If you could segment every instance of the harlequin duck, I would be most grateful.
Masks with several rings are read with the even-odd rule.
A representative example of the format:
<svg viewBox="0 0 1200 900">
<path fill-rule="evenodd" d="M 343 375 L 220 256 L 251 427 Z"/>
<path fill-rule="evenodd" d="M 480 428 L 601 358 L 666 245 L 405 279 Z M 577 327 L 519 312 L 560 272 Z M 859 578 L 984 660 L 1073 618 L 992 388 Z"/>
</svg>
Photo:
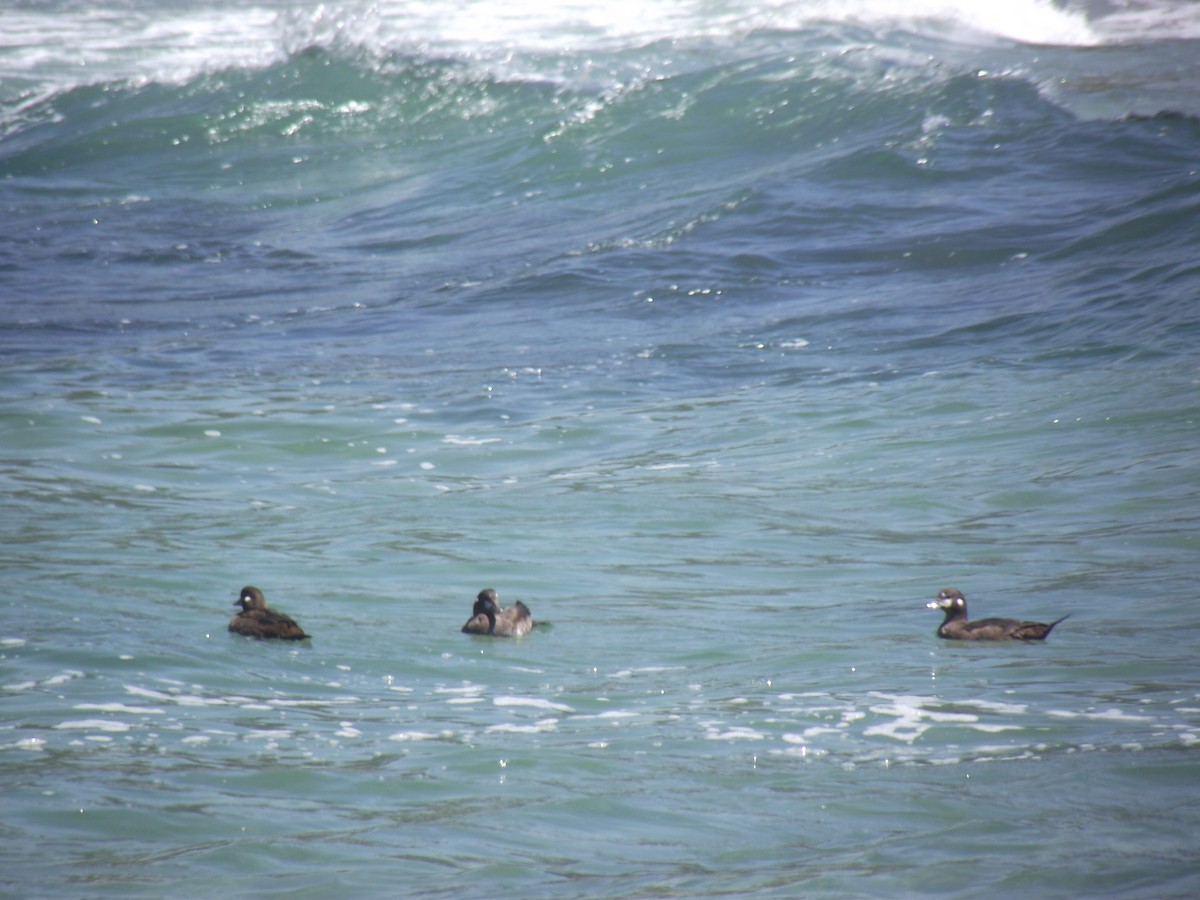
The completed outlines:
<svg viewBox="0 0 1200 900">
<path fill-rule="evenodd" d="M 310 638 L 292 618 L 284 613 L 269 609 L 262 590 L 248 585 L 241 590 L 239 598 L 233 605 L 241 607 L 241 611 L 230 620 L 228 627 L 230 632 L 260 639 L 303 640 Z"/>
<path fill-rule="evenodd" d="M 499 636 L 523 636 L 529 633 L 535 625 L 539 624 L 532 619 L 530 611 L 520 600 L 506 610 L 500 606 L 497 592 L 489 587 L 479 593 L 473 607 L 472 616 L 462 627 L 462 632 L 471 634 Z"/>
<path fill-rule="evenodd" d="M 929 609 L 943 609 L 945 617 L 936 634 L 943 639 L 978 641 L 1005 640 L 1044 640 L 1055 626 L 1069 616 L 1065 616 L 1048 624 L 1003 618 L 991 618 L 969 621 L 965 597 L 958 589 L 947 588 L 940 591 L 936 598 L 926 604 Z"/>
</svg>

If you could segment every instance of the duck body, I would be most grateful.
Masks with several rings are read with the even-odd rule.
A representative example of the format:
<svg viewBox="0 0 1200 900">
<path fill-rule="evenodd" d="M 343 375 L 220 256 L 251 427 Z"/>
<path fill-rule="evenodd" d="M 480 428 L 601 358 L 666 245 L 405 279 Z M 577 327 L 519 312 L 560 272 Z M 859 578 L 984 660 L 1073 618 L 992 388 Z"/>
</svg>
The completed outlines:
<svg viewBox="0 0 1200 900">
<path fill-rule="evenodd" d="M 263 592 L 256 587 L 248 586 L 240 591 L 239 599 L 233 604 L 242 610 L 233 616 L 227 628 L 230 632 L 258 639 L 303 640 L 310 638 L 292 618 L 284 613 L 268 608 Z"/>
<path fill-rule="evenodd" d="M 492 636 L 519 637 L 528 634 L 537 623 L 532 618 L 530 611 L 526 605 L 519 601 L 506 609 L 500 606 L 497 592 L 489 587 L 479 593 L 473 607 L 471 618 L 461 628 L 463 633 Z"/>
<path fill-rule="evenodd" d="M 937 632 L 938 637 L 950 640 L 981 641 L 1014 640 L 1030 641 L 1035 640 L 1045 640 L 1053 628 L 1069 616 L 1064 616 L 1048 624 L 1005 618 L 986 618 L 972 621 L 968 619 L 966 600 L 961 592 L 952 587 L 940 591 L 936 598 L 927 604 L 927 608 L 944 610 L 945 617 Z"/>
</svg>

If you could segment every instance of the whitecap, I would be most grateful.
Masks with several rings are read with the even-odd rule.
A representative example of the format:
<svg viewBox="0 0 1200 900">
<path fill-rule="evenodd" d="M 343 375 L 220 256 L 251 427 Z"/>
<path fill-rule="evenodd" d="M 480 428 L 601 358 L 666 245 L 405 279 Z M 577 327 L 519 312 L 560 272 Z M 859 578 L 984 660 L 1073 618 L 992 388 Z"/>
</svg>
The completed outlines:
<svg viewBox="0 0 1200 900">
<path fill-rule="evenodd" d="M 804 737 L 809 738 L 818 737 L 824 735 L 836 735 L 841 733 L 839 728 L 824 726 L 814 726 L 806 729 L 803 733 Z"/>
<path fill-rule="evenodd" d="M 986 733 L 998 733 L 1008 731 L 1023 731 L 1022 726 L 1016 725 L 974 723 L 968 726 L 974 730 Z"/>
<path fill-rule="evenodd" d="M 15 749 L 31 751 L 41 751 L 45 749 L 46 741 L 44 738 L 33 737 L 31 738 L 25 738 L 15 742 L 0 749 Z"/>
<path fill-rule="evenodd" d="M 721 732 L 717 727 L 706 727 L 705 738 L 711 740 L 722 740 L 726 741 L 739 740 L 763 740 L 766 736 L 757 730 L 745 727 L 735 726 Z"/>
<path fill-rule="evenodd" d="M 543 733 L 553 731 L 557 728 L 557 719 L 544 719 L 530 725 L 500 724 L 490 726 L 485 730 L 489 733 L 511 733 L 515 734 L 530 733 Z"/>
<path fill-rule="evenodd" d="M 274 699 L 269 701 L 272 706 L 288 708 L 289 707 L 303 707 L 322 708 L 333 705 L 339 702 L 353 702 L 342 698 L 341 700 L 295 699 Z"/>
<path fill-rule="evenodd" d="M 391 735 L 388 739 L 393 741 L 404 742 L 436 740 L 451 736 L 451 732 L 443 732 L 439 733 L 416 731 L 405 731 Z"/>
<path fill-rule="evenodd" d="M 460 687 L 449 687 L 440 685 L 434 689 L 434 694 L 478 694 L 484 692 L 484 686 L 471 684 L 468 683 Z"/>
<path fill-rule="evenodd" d="M 633 711 L 623 710 L 613 710 L 595 714 L 578 715 L 572 717 L 572 721 L 599 720 L 613 720 L 636 717 L 640 714 Z"/>
<path fill-rule="evenodd" d="M 442 443 L 454 446 L 479 446 L 488 444 L 501 442 L 501 438 L 486 438 L 464 437 L 457 435 L 449 434 L 442 438 Z"/>
<path fill-rule="evenodd" d="M 494 705 L 502 707 L 528 707 L 565 712 L 574 712 L 573 708 L 567 705 L 553 702 L 545 699 L 507 696 L 493 698 Z"/>
<path fill-rule="evenodd" d="M 111 732 L 128 732 L 132 726 L 118 720 L 94 719 L 85 719 L 83 720 L 70 720 L 59 723 L 53 727 L 60 730 L 73 729 L 95 730 Z"/>
<path fill-rule="evenodd" d="M 164 713 L 163 709 L 151 707 L 136 706 L 130 706 L 120 703 L 100 703 L 98 704 L 77 704 L 73 708 L 80 711 L 123 713 L 138 715 L 160 715 Z"/>
<path fill-rule="evenodd" d="M 549 480 L 566 480 L 568 479 L 581 480 L 599 477 L 601 473 L 597 470 L 579 470 L 552 474 L 548 476 Z"/>
<path fill-rule="evenodd" d="M 41 684 L 44 686 L 54 686 L 66 683 L 73 680 L 84 677 L 84 672 L 76 670 L 66 670 L 60 674 L 47 679 Z"/>
<path fill-rule="evenodd" d="M 1024 704 L 1018 704 L 978 699 L 974 700 L 961 701 L 960 705 L 973 707 L 992 712 L 1017 715 L 1027 713 L 1027 706 Z"/>
<path fill-rule="evenodd" d="M 680 671 L 686 667 L 680 666 L 656 666 L 654 667 L 643 667 L 623 669 L 608 675 L 611 678 L 629 678 L 636 674 L 649 674 L 672 671 Z M 695 686 L 697 690 L 700 686 Z"/>
<path fill-rule="evenodd" d="M 279 739 L 285 739 L 293 737 L 293 733 L 288 730 L 260 730 L 248 731 L 244 736 L 247 740 L 265 740 L 273 742 Z"/>
<path fill-rule="evenodd" d="M 183 706 L 220 706 L 227 705 L 227 701 L 219 698 L 206 698 L 195 695 L 182 694 L 178 692 L 168 693 L 132 685 L 124 685 L 124 690 L 131 695 L 160 702 L 177 704 Z"/>
<path fill-rule="evenodd" d="M 185 706 L 220 706 L 227 705 L 225 700 L 218 698 L 206 698 L 194 695 L 181 694 L 171 698 L 180 705 Z"/>
<path fill-rule="evenodd" d="M 1098 712 L 1079 713 L 1059 710 L 1048 711 L 1048 715 L 1061 718 L 1084 718 L 1094 720 L 1134 722 L 1150 722 L 1154 721 L 1153 717 L 1128 714 L 1114 707 Z"/>
<path fill-rule="evenodd" d="M 125 685 L 124 690 L 130 694 L 151 699 L 163 701 L 172 702 L 174 698 L 172 696 L 162 692 L 132 685 Z"/>
</svg>

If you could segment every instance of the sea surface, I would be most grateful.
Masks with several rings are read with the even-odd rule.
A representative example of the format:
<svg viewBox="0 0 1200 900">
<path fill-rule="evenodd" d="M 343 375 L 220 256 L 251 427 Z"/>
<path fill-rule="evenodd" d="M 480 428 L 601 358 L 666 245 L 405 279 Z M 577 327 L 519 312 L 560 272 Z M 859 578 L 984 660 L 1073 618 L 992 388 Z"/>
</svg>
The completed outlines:
<svg viewBox="0 0 1200 900">
<path fill-rule="evenodd" d="M 662 0 L 658 2 L 9 0 L 0 15 L 0 895 L 17 898 L 374 897 L 521 898 L 836 897 L 1192 898 L 1200 888 L 1200 3 L 1163 0 L 1072 2 Z M 1061 622 L 1046 643 L 977 645 L 939 641 L 928 599 L 951 585 L 966 592 L 972 614 Z M 257 642 L 226 631 L 241 586 L 255 585 L 314 636 L 302 644 Z M 459 630 L 485 586 L 548 622 L 525 639 L 471 638 Z"/>
</svg>

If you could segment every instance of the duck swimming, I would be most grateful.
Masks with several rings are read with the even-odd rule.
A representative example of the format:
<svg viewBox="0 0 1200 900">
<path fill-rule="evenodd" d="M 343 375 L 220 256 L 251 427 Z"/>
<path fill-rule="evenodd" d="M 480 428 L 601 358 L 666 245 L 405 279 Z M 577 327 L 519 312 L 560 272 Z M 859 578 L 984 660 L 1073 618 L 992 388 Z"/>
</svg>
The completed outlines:
<svg viewBox="0 0 1200 900">
<path fill-rule="evenodd" d="M 259 639 L 302 640 L 310 638 L 292 618 L 284 613 L 268 609 L 264 594 L 259 588 L 248 586 L 241 590 L 239 599 L 233 604 L 242 608 L 230 621 L 227 629 L 231 632 Z"/>
<path fill-rule="evenodd" d="M 967 607 L 964 595 L 957 589 L 947 588 L 940 591 L 936 598 L 927 603 L 927 608 L 944 610 L 945 617 L 936 634 L 944 639 L 978 641 L 1007 640 L 1044 640 L 1055 626 L 1069 616 L 1064 616 L 1048 624 L 1004 618 L 990 618 L 972 621 L 968 621 Z"/>
<path fill-rule="evenodd" d="M 537 623 L 532 619 L 530 611 L 522 602 L 518 601 L 506 610 L 500 606 L 497 592 L 490 588 L 480 591 L 474 604 L 471 618 L 465 623 L 461 630 L 465 633 L 482 635 L 519 637 L 528 634 Z"/>
</svg>

